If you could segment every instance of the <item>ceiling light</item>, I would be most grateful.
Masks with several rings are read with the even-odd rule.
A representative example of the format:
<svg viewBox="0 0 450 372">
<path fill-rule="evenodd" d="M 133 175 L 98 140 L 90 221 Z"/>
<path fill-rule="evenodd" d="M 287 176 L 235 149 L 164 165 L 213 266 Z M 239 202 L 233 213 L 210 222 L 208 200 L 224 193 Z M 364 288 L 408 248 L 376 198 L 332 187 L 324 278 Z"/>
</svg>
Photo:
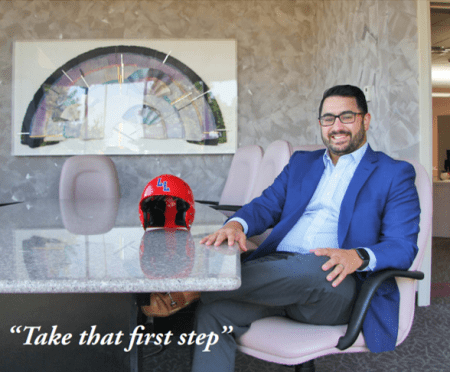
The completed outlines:
<svg viewBox="0 0 450 372">
<path fill-rule="evenodd" d="M 450 67 L 447 63 L 447 65 L 434 65 L 433 64 L 431 73 L 432 77 L 432 82 L 434 87 L 441 86 L 448 86 L 450 83 Z"/>
<path fill-rule="evenodd" d="M 450 98 L 448 97 L 450 97 L 450 93 L 438 92 L 432 92 L 432 97 Z"/>
</svg>

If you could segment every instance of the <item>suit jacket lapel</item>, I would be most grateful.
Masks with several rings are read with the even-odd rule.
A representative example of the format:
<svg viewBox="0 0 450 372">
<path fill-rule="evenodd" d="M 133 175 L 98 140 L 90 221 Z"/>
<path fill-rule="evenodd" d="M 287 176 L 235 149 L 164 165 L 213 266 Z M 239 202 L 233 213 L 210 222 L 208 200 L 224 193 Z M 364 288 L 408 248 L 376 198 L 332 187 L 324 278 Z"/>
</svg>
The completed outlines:
<svg viewBox="0 0 450 372">
<path fill-rule="evenodd" d="M 311 166 L 303 178 L 301 184 L 301 193 L 297 221 L 303 213 L 306 207 L 310 201 L 313 195 L 317 188 L 319 182 L 323 174 L 325 167 L 323 159 L 323 156 L 321 156 L 313 162 L 312 162 Z"/>
<path fill-rule="evenodd" d="M 281 241 L 297 222 L 305 210 L 317 187 L 325 168 L 322 155 L 320 157 L 312 162 L 302 179 L 298 181 L 301 184 L 296 189 L 298 196 L 296 195 L 296 200 L 290 200 L 290 202 L 294 202 L 298 204 L 298 208 L 296 208 L 295 212 L 278 223 L 275 227 L 273 231 L 260 247 L 264 247 L 261 251 L 263 252 L 274 251 Z M 297 182 L 294 179 L 294 184 Z"/>
<path fill-rule="evenodd" d="M 343 248 L 343 243 L 346 237 L 355 206 L 356 199 L 361 189 L 373 171 L 375 170 L 378 159 L 377 154 L 368 145 L 366 152 L 356 170 L 347 190 L 342 202 L 338 225 L 338 241 L 339 247 Z"/>
<path fill-rule="evenodd" d="M 321 178 L 325 167 L 322 155 L 311 163 L 309 168 L 300 181 L 299 187 L 297 188 L 298 196 L 295 201 L 291 199 L 291 203 L 293 201 L 297 203 L 298 207 L 290 216 L 285 218 L 281 223 L 277 224 L 275 233 L 270 235 L 274 238 L 274 242 L 278 245 L 284 237 L 298 221 L 305 210 L 316 189 Z"/>
</svg>

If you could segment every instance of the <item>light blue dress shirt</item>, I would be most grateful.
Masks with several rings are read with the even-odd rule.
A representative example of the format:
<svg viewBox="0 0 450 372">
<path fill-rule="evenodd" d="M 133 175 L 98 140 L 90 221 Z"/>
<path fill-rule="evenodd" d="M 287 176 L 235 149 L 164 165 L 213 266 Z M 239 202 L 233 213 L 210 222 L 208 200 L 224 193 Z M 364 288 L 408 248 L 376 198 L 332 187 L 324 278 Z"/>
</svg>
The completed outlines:
<svg viewBox="0 0 450 372">
<path fill-rule="evenodd" d="M 277 248 L 277 251 L 295 252 L 302 254 L 308 254 L 310 249 L 321 248 L 338 248 L 338 223 L 341 206 L 344 196 L 355 171 L 367 149 L 368 145 L 367 142 L 359 149 L 349 154 L 341 156 L 335 166 L 332 162 L 327 150 L 324 154 L 323 160 L 325 165 L 325 169 L 314 194 L 304 212 L 298 221 L 280 243 Z M 369 266 L 363 271 L 375 269 L 376 264 L 376 258 L 372 251 L 367 248 L 363 248 L 369 253 L 370 259 Z M 244 233 L 248 233 L 248 224 L 241 218 L 235 218 L 244 228 Z"/>
</svg>

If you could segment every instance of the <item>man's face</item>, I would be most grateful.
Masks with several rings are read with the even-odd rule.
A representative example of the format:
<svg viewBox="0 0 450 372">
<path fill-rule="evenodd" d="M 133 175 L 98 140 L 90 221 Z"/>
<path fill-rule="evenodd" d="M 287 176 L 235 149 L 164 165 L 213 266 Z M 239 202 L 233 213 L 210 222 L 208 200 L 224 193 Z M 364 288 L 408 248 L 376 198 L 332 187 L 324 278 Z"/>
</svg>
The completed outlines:
<svg viewBox="0 0 450 372">
<path fill-rule="evenodd" d="M 343 155 L 348 154 L 358 149 L 364 145 L 366 141 L 366 132 L 369 128 L 370 122 L 370 114 L 364 115 L 356 115 L 355 121 L 350 124 L 343 124 L 338 117 L 332 126 L 325 127 L 321 126 L 321 131 L 322 139 L 325 145 L 329 150 L 333 162 L 336 163 L 338 158 Z M 361 113 L 361 110 L 358 106 L 354 97 L 331 96 L 324 100 L 321 116 L 326 114 L 339 115 L 345 112 Z"/>
</svg>

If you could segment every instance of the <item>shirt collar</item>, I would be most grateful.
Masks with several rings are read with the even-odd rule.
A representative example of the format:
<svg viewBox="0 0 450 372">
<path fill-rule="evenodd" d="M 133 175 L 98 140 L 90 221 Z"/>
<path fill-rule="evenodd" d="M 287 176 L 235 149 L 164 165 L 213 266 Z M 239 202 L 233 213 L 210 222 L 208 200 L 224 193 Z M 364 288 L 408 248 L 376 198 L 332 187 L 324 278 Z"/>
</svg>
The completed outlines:
<svg viewBox="0 0 450 372">
<path fill-rule="evenodd" d="M 366 142 L 362 147 L 353 152 L 349 154 L 344 155 L 341 157 L 348 157 L 352 158 L 354 162 L 355 162 L 357 166 L 362 159 L 368 147 L 368 142 Z M 323 156 L 323 160 L 326 168 L 327 165 L 333 165 L 332 161 L 329 155 L 329 150 L 327 149 L 324 154 Z"/>
</svg>

